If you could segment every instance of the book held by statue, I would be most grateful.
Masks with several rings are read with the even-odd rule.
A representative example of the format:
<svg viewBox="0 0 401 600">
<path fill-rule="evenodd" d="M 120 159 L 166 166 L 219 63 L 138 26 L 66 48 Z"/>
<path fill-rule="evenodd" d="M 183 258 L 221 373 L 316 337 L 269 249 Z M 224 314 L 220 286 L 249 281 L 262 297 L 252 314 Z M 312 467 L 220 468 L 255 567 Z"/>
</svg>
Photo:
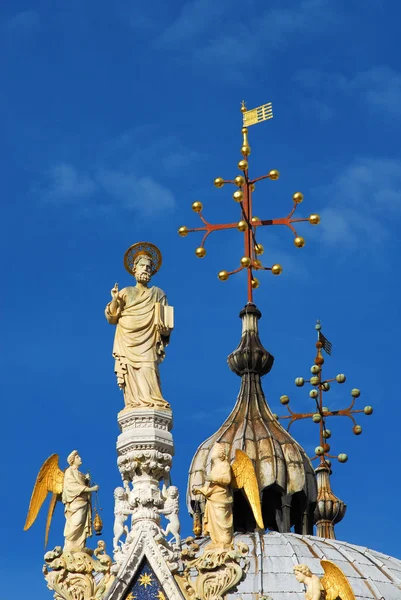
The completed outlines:
<svg viewBox="0 0 401 600">
<path fill-rule="evenodd" d="M 160 325 L 165 328 L 174 329 L 174 308 L 168 305 L 164 305 L 158 302 L 155 305 L 155 324 Z"/>
</svg>

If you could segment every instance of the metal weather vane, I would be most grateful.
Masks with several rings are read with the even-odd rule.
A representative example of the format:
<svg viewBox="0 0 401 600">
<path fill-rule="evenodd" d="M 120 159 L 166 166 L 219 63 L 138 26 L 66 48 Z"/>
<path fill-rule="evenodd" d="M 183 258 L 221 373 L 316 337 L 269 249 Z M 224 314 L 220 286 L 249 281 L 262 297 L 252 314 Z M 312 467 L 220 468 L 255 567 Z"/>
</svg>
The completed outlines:
<svg viewBox="0 0 401 600">
<path fill-rule="evenodd" d="M 331 410 L 323 403 L 323 397 L 330 389 L 330 383 L 335 382 L 342 384 L 347 380 L 345 374 L 338 374 L 335 378 L 323 378 L 323 370 L 324 358 L 322 354 L 322 350 L 331 355 L 332 345 L 322 333 L 320 321 L 315 325 L 318 334 L 318 339 L 316 343 L 317 353 L 311 371 L 312 375 L 308 381 L 299 376 L 295 380 L 296 387 L 301 387 L 306 383 L 310 383 L 312 388 L 308 395 L 314 401 L 316 408 L 313 412 L 301 413 L 293 412 L 288 405 L 290 401 L 287 395 L 281 396 L 280 400 L 281 404 L 286 405 L 289 415 L 279 416 L 279 420 L 289 420 L 287 431 L 295 421 L 306 419 L 312 419 L 314 423 L 319 424 L 319 444 L 315 449 L 315 454 L 310 460 L 320 459 L 320 463 L 330 463 L 330 459 L 337 459 L 341 464 L 348 460 L 347 454 L 343 453 L 336 455 L 330 454 L 331 449 L 328 440 L 331 436 L 331 431 L 326 428 L 326 420 L 332 417 L 347 417 L 353 422 L 353 433 L 359 436 L 362 432 L 362 427 L 356 423 L 354 415 L 360 413 L 370 415 L 374 412 L 372 406 L 366 406 L 362 409 L 354 408 L 356 399 L 360 396 L 360 390 L 356 388 L 351 390 L 352 401 L 346 408 L 338 410 Z"/>
<path fill-rule="evenodd" d="M 243 140 L 241 151 L 243 157 L 238 163 L 238 167 L 242 174 L 238 175 L 232 180 L 226 180 L 220 177 L 214 179 L 214 184 L 217 188 L 221 188 L 226 184 L 233 184 L 238 188 L 233 194 L 233 199 L 240 205 L 241 217 L 237 222 L 218 224 L 209 223 L 202 215 L 203 206 L 201 202 L 197 201 L 192 204 L 193 211 L 199 214 L 204 227 L 194 228 L 180 227 L 178 231 L 180 236 L 185 237 L 188 233 L 200 231 L 204 233 L 201 243 L 195 252 L 200 259 L 206 255 L 205 242 L 207 238 L 212 232 L 228 229 L 236 229 L 244 234 L 244 255 L 241 259 L 239 267 L 231 271 L 222 270 L 217 274 L 220 280 L 225 282 L 230 276 L 247 269 L 248 302 L 253 302 L 253 289 L 259 288 L 259 281 L 253 273 L 260 271 L 270 271 L 275 275 L 280 275 L 282 271 L 282 265 L 264 266 L 258 257 L 262 255 L 264 251 L 262 244 L 258 243 L 256 237 L 258 228 L 270 225 L 284 225 L 290 228 L 295 237 L 294 242 L 295 246 L 301 248 L 306 244 L 303 237 L 299 236 L 293 224 L 299 222 L 308 221 L 313 225 L 319 224 L 321 218 L 315 213 L 306 218 L 294 218 L 294 214 L 298 205 L 303 199 L 303 195 L 300 191 L 293 194 L 293 208 L 286 217 L 273 219 L 261 219 L 253 214 L 252 196 L 256 183 L 266 179 L 275 180 L 279 179 L 279 171 L 272 169 L 268 174 L 252 179 L 249 174 L 249 157 L 251 150 L 248 139 L 248 126 L 271 119 L 273 115 L 271 102 L 251 110 L 247 110 L 243 100 L 241 107 L 243 115 L 243 126 L 242 130 Z"/>
</svg>

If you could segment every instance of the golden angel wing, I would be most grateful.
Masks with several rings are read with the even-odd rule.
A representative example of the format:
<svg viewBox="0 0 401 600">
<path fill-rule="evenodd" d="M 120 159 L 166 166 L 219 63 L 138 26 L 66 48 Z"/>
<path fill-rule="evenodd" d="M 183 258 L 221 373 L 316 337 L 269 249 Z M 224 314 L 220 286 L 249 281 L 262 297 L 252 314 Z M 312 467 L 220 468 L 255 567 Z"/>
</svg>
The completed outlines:
<svg viewBox="0 0 401 600">
<path fill-rule="evenodd" d="M 231 466 L 233 475 L 233 479 L 232 484 L 234 488 L 243 489 L 246 497 L 250 505 L 256 522 L 259 528 L 264 529 L 261 507 L 259 488 L 255 471 L 251 460 L 246 453 L 238 449 L 236 449 L 235 459 Z"/>
<path fill-rule="evenodd" d="M 64 477 L 64 472 L 59 469 L 58 462 L 58 454 L 53 454 L 43 464 L 38 474 L 32 494 L 25 524 L 24 531 L 30 528 L 36 519 L 40 509 L 48 493 L 51 492 L 56 497 L 52 499 L 49 510 L 46 528 L 46 534 L 48 534 L 51 518 L 58 495 L 62 493 Z"/>
<path fill-rule="evenodd" d="M 353 591 L 347 578 L 341 569 L 334 563 L 328 560 L 321 560 L 321 564 L 325 572 L 325 574 L 321 580 L 321 583 L 325 591 L 326 597 L 325 595 L 326 600 L 355 600 L 355 596 Z"/>
</svg>

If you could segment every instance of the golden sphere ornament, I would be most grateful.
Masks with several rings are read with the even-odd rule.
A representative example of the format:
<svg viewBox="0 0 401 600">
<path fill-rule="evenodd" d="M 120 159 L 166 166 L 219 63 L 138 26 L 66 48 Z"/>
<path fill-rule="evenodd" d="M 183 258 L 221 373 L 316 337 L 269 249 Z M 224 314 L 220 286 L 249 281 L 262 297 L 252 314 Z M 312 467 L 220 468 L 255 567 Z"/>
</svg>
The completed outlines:
<svg viewBox="0 0 401 600">
<path fill-rule="evenodd" d="M 356 435 L 360 435 L 362 432 L 362 427 L 359 425 L 355 425 L 353 428 L 353 433 Z"/>
<path fill-rule="evenodd" d="M 321 421 L 321 415 L 318 413 L 314 414 L 313 413 L 312 419 L 314 423 L 320 423 Z"/>
<path fill-rule="evenodd" d="M 242 257 L 240 262 L 241 266 L 248 268 L 251 264 L 251 259 L 249 257 L 243 256 L 245 257 Z"/>
<path fill-rule="evenodd" d="M 312 376 L 310 379 L 310 384 L 314 386 L 317 386 L 319 383 L 319 377 L 317 376 Z"/>
<path fill-rule="evenodd" d="M 330 446 L 328 443 L 324 443 L 323 448 L 325 453 L 331 452 L 330 451 L 331 447 Z"/>
<path fill-rule="evenodd" d="M 206 251 L 204 247 L 198 247 L 197 249 L 196 247 L 195 253 L 198 258 L 202 258 L 206 255 Z"/>
<path fill-rule="evenodd" d="M 348 461 L 348 455 L 344 453 L 340 453 L 337 458 L 340 463 L 344 463 Z"/>
<path fill-rule="evenodd" d="M 251 152 L 251 149 L 249 145 L 243 145 L 241 149 L 241 151 L 242 155 L 247 156 L 249 156 Z"/>
<path fill-rule="evenodd" d="M 318 365 L 313 365 L 310 369 L 311 373 L 315 375 L 319 373 L 321 369 Z"/>
<path fill-rule="evenodd" d="M 202 203 L 198 201 L 197 201 L 192 204 L 192 210 L 196 213 L 200 213 L 202 211 L 203 207 Z"/>
<path fill-rule="evenodd" d="M 322 390 L 325 391 L 329 391 L 330 389 L 330 384 L 327 382 L 323 382 L 322 385 Z"/>
<path fill-rule="evenodd" d="M 314 389 L 309 392 L 309 396 L 313 399 L 317 398 L 318 396 L 318 391 L 315 389 Z"/>
<path fill-rule="evenodd" d="M 304 385 L 305 381 L 303 377 L 297 377 L 295 380 L 295 385 L 298 387 L 302 387 Z"/>
<path fill-rule="evenodd" d="M 360 391 L 359 389 L 355 388 L 351 390 L 351 395 L 353 398 L 357 398 L 359 397 L 361 392 Z"/>
<path fill-rule="evenodd" d="M 318 225 L 320 222 L 320 216 L 317 214 L 311 214 L 309 217 L 309 223 L 313 225 Z"/>
<path fill-rule="evenodd" d="M 254 247 L 255 253 L 258 255 L 262 255 L 264 251 L 264 248 L 262 244 L 256 244 Z"/>
<path fill-rule="evenodd" d="M 234 201 L 238 202 L 242 202 L 244 194 L 243 193 L 241 190 L 238 190 L 234 192 L 233 197 Z"/>
<path fill-rule="evenodd" d="M 241 175 L 239 175 L 235 177 L 234 182 L 236 186 L 241 187 L 245 184 L 245 178 Z"/>
<path fill-rule="evenodd" d="M 302 202 L 304 197 L 302 193 L 301 192 L 297 192 L 293 194 L 293 201 L 297 204 L 301 203 Z"/>
<path fill-rule="evenodd" d="M 322 434 L 325 439 L 329 439 L 331 436 L 331 431 L 328 429 L 324 429 L 322 433 Z"/>
<path fill-rule="evenodd" d="M 301 248 L 305 246 L 305 239 L 302 237 L 300 236 L 296 236 L 294 240 L 294 244 L 297 248 Z"/>
<path fill-rule="evenodd" d="M 290 401 L 289 397 L 286 395 L 282 395 L 280 398 L 280 403 L 283 405 L 287 405 Z"/>
<path fill-rule="evenodd" d="M 336 381 L 341 384 L 345 382 L 346 380 L 346 376 L 343 374 L 338 374 L 336 377 Z"/>
<path fill-rule="evenodd" d="M 371 415 L 373 412 L 373 407 L 371 406 L 365 406 L 363 410 L 365 415 Z"/>
<path fill-rule="evenodd" d="M 256 225 L 260 223 L 260 221 L 259 217 L 255 216 L 254 215 L 251 219 L 251 223 L 254 225 Z"/>
<path fill-rule="evenodd" d="M 270 170 L 268 176 L 271 180 L 278 180 L 280 174 L 278 170 L 272 169 L 274 170 Z"/>
<path fill-rule="evenodd" d="M 248 229 L 248 225 L 247 225 L 246 221 L 242 220 L 240 221 L 239 221 L 237 225 L 237 229 L 241 232 L 243 232 L 247 230 Z"/>
<path fill-rule="evenodd" d="M 253 289 L 257 289 L 260 285 L 260 283 L 258 279 L 256 278 L 252 278 L 251 284 Z"/>
<path fill-rule="evenodd" d="M 257 259 L 256 258 L 253 262 L 254 267 L 258 269 L 262 268 L 263 266 L 261 261 Z"/>
<path fill-rule="evenodd" d="M 324 454 L 324 448 L 321 446 L 317 446 L 315 449 L 315 454 L 318 456 L 320 456 Z"/>
<path fill-rule="evenodd" d="M 252 192 L 255 191 L 256 187 L 255 183 L 252 183 L 250 187 L 250 188 Z"/>
<path fill-rule="evenodd" d="M 282 266 L 278 264 L 276 264 L 272 266 L 271 270 L 274 276 L 275 275 L 280 275 L 282 272 Z"/>
<path fill-rule="evenodd" d="M 248 161 L 244 159 L 238 162 L 238 168 L 243 171 L 246 171 L 248 168 Z"/>
<path fill-rule="evenodd" d="M 218 273 L 218 277 L 220 281 L 224 281 L 228 280 L 229 276 L 228 272 L 225 270 L 223 270 Z"/>
<path fill-rule="evenodd" d="M 224 182 L 223 178 L 219 177 L 218 177 L 214 179 L 214 184 L 216 188 L 222 188 L 224 186 Z"/>
<path fill-rule="evenodd" d="M 185 226 L 183 226 L 178 229 L 178 234 L 182 237 L 186 237 L 188 234 L 188 228 Z"/>
<path fill-rule="evenodd" d="M 322 412 L 322 413 L 326 414 L 330 412 L 328 407 L 324 406 L 323 406 L 321 410 Z"/>
</svg>

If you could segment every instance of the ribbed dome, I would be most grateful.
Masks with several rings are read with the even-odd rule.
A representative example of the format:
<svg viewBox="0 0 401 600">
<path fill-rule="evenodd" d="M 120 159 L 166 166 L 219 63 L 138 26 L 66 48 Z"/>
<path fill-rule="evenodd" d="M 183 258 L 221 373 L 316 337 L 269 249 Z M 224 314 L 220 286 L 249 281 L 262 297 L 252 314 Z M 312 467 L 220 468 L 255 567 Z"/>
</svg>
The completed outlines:
<svg viewBox="0 0 401 600">
<path fill-rule="evenodd" d="M 238 586 L 236 591 L 226 596 L 226 600 L 252 600 L 261 596 L 269 596 L 274 600 L 305 600 L 304 586 L 297 581 L 293 573 L 294 564 L 307 564 L 313 573 L 320 577 L 325 574 L 320 564 L 321 559 L 332 560 L 344 573 L 349 581 L 357 600 L 401 600 L 401 560 L 384 555 L 376 551 L 344 542 L 288 533 L 269 532 L 264 534 L 235 534 L 235 544 L 242 542 L 248 545 L 249 551 L 250 568 L 244 580 Z"/>
<path fill-rule="evenodd" d="M 237 348 L 228 358 L 229 367 L 241 377 L 241 388 L 233 411 L 216 433 L 200 445 L 193 459 L 190 469 L 188 488 L 188 508 L 192 514 L 197 499 L 191 493 L 192 488 L 202 486 L 210 466 L 210 455 L 213 445 L 218 442 L 224 445 L 230 461 L 234 459 L 236 449 L 241 449 L 252 459 L 262 494 L 262 511 L 265 526 L 271 529 L 286 532 L 293 526 L 298 533 L 313 533 L 313 513 L 317 495 L 315 474 L 306 452 L 279 423 L 266 403 L 261 384 L 261 376 L 269 371 L 273 363 L 273 358 L 261 344 L 258 334 L 258 320 L 262 314 L 253 304 L 249 304 L 239 313 L 243 323 L 241 341 Z M 239 531 L 254 531 L 255 525 L 252 514 L 242 494 L 238 492 L 234 496 L 234 530 Z"/>
</svg>

